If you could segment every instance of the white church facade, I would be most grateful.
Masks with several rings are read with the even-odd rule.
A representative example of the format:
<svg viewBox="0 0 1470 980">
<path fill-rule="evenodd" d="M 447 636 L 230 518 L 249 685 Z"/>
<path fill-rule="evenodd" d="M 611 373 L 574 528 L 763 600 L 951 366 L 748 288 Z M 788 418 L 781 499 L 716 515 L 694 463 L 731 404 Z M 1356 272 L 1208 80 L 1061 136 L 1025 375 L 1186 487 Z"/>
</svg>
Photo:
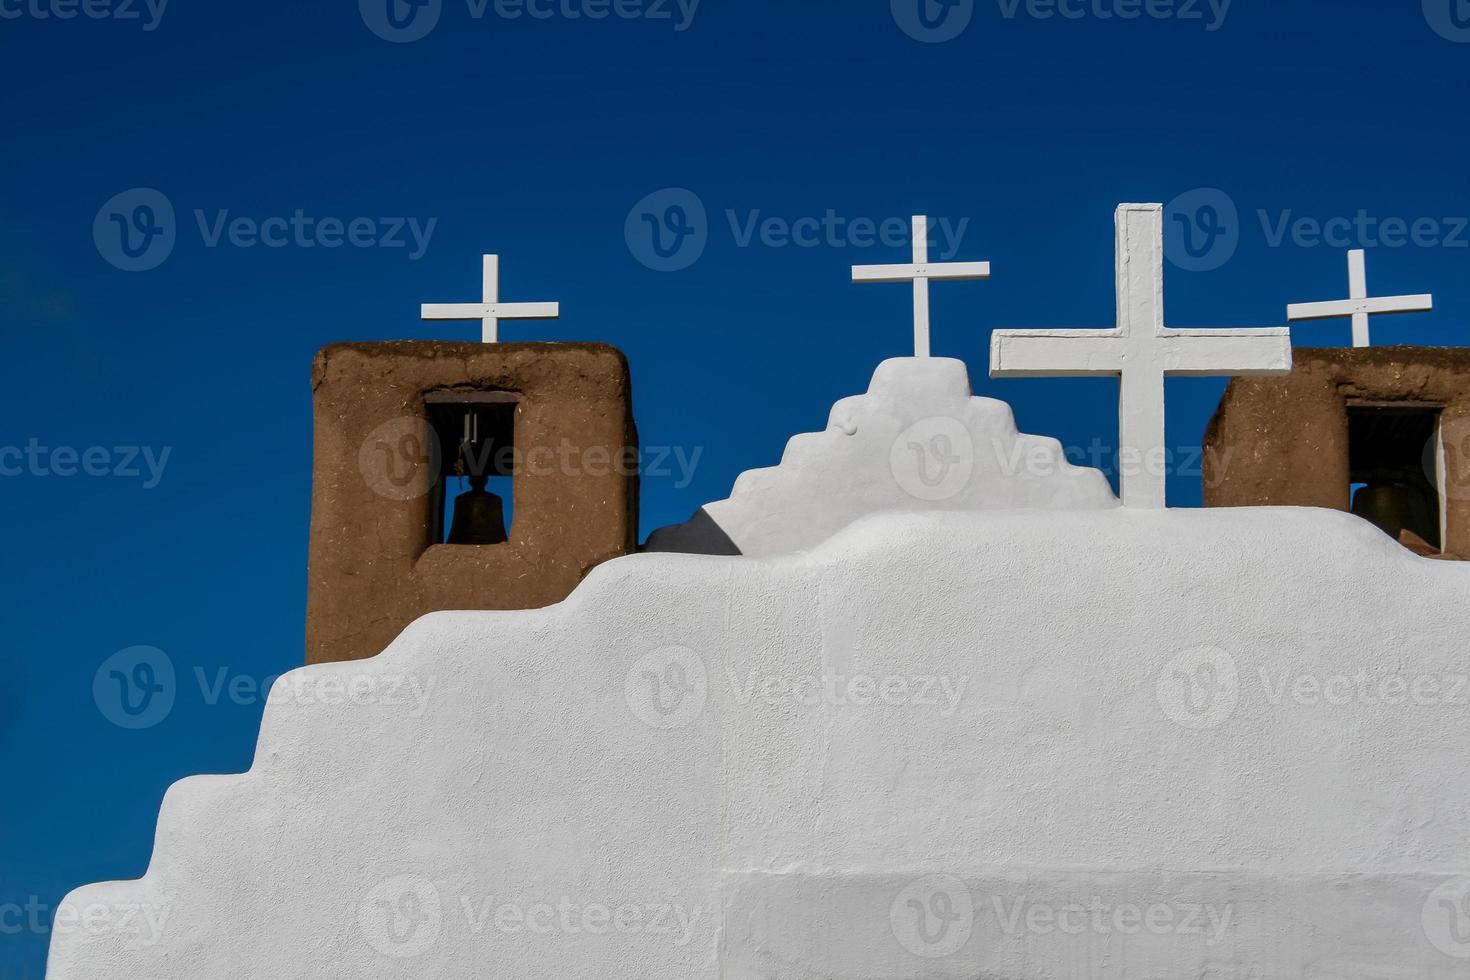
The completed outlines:
<svg viewBox="0 0 1470 980">
<path fill-rule="evenodd" d="M 565 600 L 533 609 L 433 612 L 416 619 L 376 658 L 309 665 L 281 682 L 315 689 L 419 692 L 411 698 L 278 699 L 268 707 L 250 772 L 185 779 L 168 791 L 145 878 L 80 888 L 70 904 L 134 902 L 165 911 L 162 930 L 143 936 L 56 934 L 49 974 L 55 980 L 250 978 L 586 978 L 592 980 L 955 978 L 1154 980 L 1292 978 L 1462 980 L 1470 975 L 1470 602 L 1470 565 L 1422 559 L 1359 517 L 1314 507 L 1167 508 L 1159 470 L 1140 466 L 1115 494 L 1100 471 L 1070 465 L 1055 440 L 1019 433 L 1005 403 L 973 395 L 963 362 L 929 356 L 927 291 L 931 280 L 989 276 L 989 263 L 932 263 L 917 249 L 912 264 L 854 269 L 857 282 L 913 282 L 916 356 L 879 364 L 866 393 L 837 402 L 824 431 L 794 436 L 778 466 L 750 472 L 687 523 L 653 532 L 645 549 L 596 563 Z M 1111 328 L 996 331 L 992 374 L 1120 377 L 1120 446 L 1144 460 L 1163 446 L 1163 378 L 1175 374 L 1285 377 L 1293 366 L 1287 330 L 1174 330 L 1164 320 L 1160 208 L 1126 204 L 1118 210 L 1118 320 Z M 424 313 L 480 319 L 491 343 L 502 317 L 555 315 L 554 304 L 501 304 L 487 262 L 485 302 Z M 1337 310 L 1361 316 L 1367 292 Z"/>
</svg>

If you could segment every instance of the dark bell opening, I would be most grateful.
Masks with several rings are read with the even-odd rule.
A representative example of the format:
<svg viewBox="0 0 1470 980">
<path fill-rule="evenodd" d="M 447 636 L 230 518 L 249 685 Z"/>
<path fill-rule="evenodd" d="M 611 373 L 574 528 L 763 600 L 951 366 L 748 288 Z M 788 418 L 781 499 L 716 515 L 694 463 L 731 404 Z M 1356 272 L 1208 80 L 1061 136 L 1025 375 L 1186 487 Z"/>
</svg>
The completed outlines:
<svg viewBox="0 0 1470 980">
<path fill-rule="evenodd" d="M 431 529 L 431 541 L 457 545 L 490 546 L 506 542 L 513 517 L 515 419 L 518 397 L 514 392 L 435 392 L 425 397 L 429 420 L 443 449 L 441 473 L 436 490 L 436 527 Z"/>
<path fill-rule="evenodd" d="M 1426 461 L 1437 458 L 1439 406 L 1393 404 L 1349 406 L 1349 463 L 1351 484 L 1359 487 L 1352 497 L 1352 512 L 1379 527 L 1407 547 L 1422 554 L 1437 554 L 1441 548 L 1441 502 L 1433 471 L 1426 468 Z"/>
<path fill-rule="evenodd" d="M 456 497 L 454 504 L 453 521 L 446 543 L 464 545 L 492 545 L 502 543 L 508 539 L 504 518 L 503 498 L 486 490 L 487 476 L 472 476 L 468 478 L 472 489 Z"/>
</svg>

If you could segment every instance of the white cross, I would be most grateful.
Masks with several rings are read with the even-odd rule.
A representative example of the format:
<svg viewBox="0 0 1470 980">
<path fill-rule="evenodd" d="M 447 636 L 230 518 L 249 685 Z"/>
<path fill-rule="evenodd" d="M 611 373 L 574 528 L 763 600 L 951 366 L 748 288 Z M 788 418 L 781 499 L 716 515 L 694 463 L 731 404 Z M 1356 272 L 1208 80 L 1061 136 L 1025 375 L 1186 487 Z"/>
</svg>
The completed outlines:
<svg viewBox="0 0 1470 980">
<path fill-rule="evenodd" d="M 499 256 L 486 254 L 483 258 L 483 299 L 481 303 L 458 304 L 424 304 L 421 308 L 421 318 L 427 320 L 483 320 L 483 343 L 492 344 L 498 342 L 498 320 L 503 319 L 538 319 L 559 317 L 559 303 L 502 303 L 499 299 Z"/>
<path fill-rule="evenodd" d="M 1369 317 L 1374 314 L 1429 311 L 1433 309 L 1433 298 L 1430 294 L 1375 298 L 1368 297 L 1364 250 L 1358 249 L 1348 252 L 1349 265 L 1350 299 L 1343 301 L 1296 304 L 1288 305 L 1289 321 L 1325 319 L 1351 315 L 1354 347 L 1363 348 L 1370 346 L 1369 331 Z"/>
<path fill-rule="evenodd" d="M 1292 362 L 1289 332 L 1286 328 L 1174 330 L 1166 327 L 1163 312 L 1163 206 L 1155 204 L 1120 204 L 1116 216 L 1117 327 L 1112 329 L 998 330 L 992 334 L 991 377 L 1112 375 L 1120 377 L 1119 422 L 1119 468 L 1123 505 L 1134 508 L 1165 507 L 1165 377 L 1169 375 L 1276 375 L 1289 373 Z"/>
<path fill-rule="evenodd" d="M 929 263 L 928 220 L 927 216 L 914 216 L 912 220 L 913 238 L 913 264 L 854 266 L 852 272 L 852 282 L 901 282 L 912 281 L 914 298 L 915 357 L 926 358 L 930 356 L 930 326 L 929 281 L 935 279 L 984 279 L 990 276 L 990 262 L 952 263 Z"/>
</svg>

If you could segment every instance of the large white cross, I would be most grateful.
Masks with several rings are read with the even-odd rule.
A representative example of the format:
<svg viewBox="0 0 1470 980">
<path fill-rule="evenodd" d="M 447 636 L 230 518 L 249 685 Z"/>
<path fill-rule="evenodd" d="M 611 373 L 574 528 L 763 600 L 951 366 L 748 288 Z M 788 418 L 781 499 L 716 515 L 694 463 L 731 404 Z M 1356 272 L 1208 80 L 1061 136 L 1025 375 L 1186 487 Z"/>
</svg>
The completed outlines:
<svg viewBox="0 0 1470 980">
<path fill-rule="evenodd" d="M 498 343 L 498 320 L 503 319 L 538 319 L 559 317 L 559 304 L 554 302 L 546 303 L 502 303 L 499 299 L 499 256 L 486 254 L 483 258 L 483 299 L 480 303 L 458 304 L 424 304 L 421 308 L 421 318 L 427 320 L 481 320 L 483 327 L 483 343 Z"/>
<path fill-rule="evenodd" d="M 930 356 L 930 325 L 929 282 L 934 279 L 984 279 L 990 276 L 990 262 L 952 263 L 929 263 L 928 216 L 913 216 L 912 221 L 913 247 L 913 264 L 854 266 L 852 272 L 852 282 L 901 282 L 912 281 L 914 302 L 915 357 L 926 358 Z"/>
<path fill-rule="evenodd" d="M 1276 375 L 1289 373 L 1292 363 L 1289 331 L 1285 328 L 1176 330 L 1165 327 L 1163 308 L 1163 206 L 1155 204 L 1120 204 L 1116 216 L 1117 327 L 1112 329 L 998 330 L 992 334 L 991 377 L 1112 375 L 1120 377 L 1119 422 L 1119 469 L 1123 505 L 1134 508 L 1165 507 L 1165 377 L 1169 375 Z"/>
<path fill-rule="evenodd" d="M 1433 309 L 1433 296 L 1428 294 L 1375 298 L 1368 297 L 1365 256 L 1365 250 L 1357 249 L 1348 252 L 1350 289 L 1349 300 L 1288 305 L 1288 317 L 1289 321 L 1325 319 L 1352 316 L 1353 346 L 1360 349 L 1370 346 L 1369 327 L 1369 315 L 1380 314 L 1429 311 Z"/>
</svg>

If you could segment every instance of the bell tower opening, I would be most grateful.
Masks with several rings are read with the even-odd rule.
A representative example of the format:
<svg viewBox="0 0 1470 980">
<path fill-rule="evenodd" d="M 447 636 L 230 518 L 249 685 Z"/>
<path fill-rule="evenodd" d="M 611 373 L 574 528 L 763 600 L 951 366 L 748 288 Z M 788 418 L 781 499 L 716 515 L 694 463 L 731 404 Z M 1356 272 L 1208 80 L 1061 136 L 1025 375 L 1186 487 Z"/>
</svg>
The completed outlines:
<svg viewBox="0 0 1470 980">
<path fill-rule="evenodd" d="M 1352 512 L 1376 525 L 1405 546 L 1422 555 L 1440 555 L 1443 546 L 1445 513 L 1440 456 L 1440 417 L 1443 406 L 1424 402 L 1390 402 L 1348 401 L 1347 411 Z"/>
<path fill-rule="evenodd" d="M 520 395 L 506 391 L 437 391 L 424 394 L 428 419 L 441 447 L 440 475 L 432 492 L 430 541 L 452 545 L 491 546 L 508 541 L 514 514 L 514 488 L 515 424 Z"/>
</svg>

